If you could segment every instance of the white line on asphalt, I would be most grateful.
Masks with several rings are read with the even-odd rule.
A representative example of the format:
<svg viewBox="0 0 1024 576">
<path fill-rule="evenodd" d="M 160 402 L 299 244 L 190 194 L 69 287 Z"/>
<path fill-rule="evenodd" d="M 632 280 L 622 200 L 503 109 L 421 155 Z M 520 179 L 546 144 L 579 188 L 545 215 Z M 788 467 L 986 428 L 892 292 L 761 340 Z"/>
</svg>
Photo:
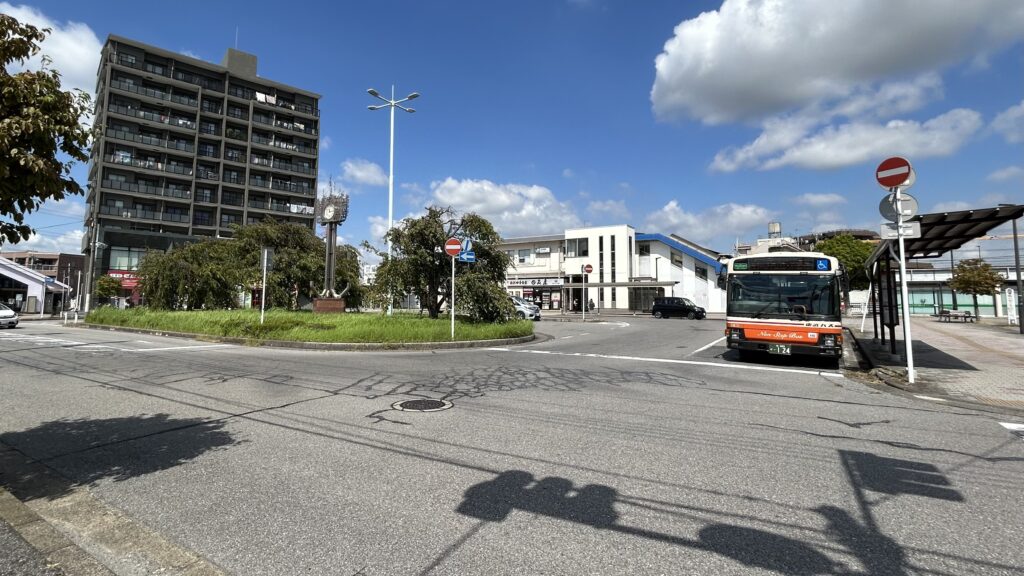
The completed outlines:
<svg viewBox="0 0 1024 576">
<path fill-rule="evenodd" d="M 516 350 L 501 347 L 483 348 L 483 350 L 509 352 L 585 357 L 646 362 L 694 365 L 745 370 L 797 373 L 819 375 L 828 377 L 845 378 L 841 373 L 835 372 L 807 370 L 740 364 L 728 364 L 716 362 L 685 360 L 652 358 L 585 353 L 571 353 L 542 350 Z"/>
<path fill-rule="evenodd" d="M 1024 432 L 1024 424 L 1000 422 L 1000 425 L 1012 431 Z"/>
<path fill-rule="evenodd" d="M 583 336 L 591 334 L 589 333 L 583 333 L 579 334 L 579 336 Z"/>
<path fill-rule="evenodd" d="M 620 322 L 604 321 L 602 322 L 596 322 L 595 325 L 613 325 L 617 327 L 628 327 L 631 325 L 626 322 Z"/>
<path fill-rule="evenodd" d="M 691 356 L 698 353 L 703 351 L 721 342 L 727 338 L 724 336 L 694 351 L 689 354 Z"/>
<path fill-rule="evenodd" d="M 146 352 L 165 351 L 176 350 L 199 349 L 221 348 L 234 346 L 231 344 L 215 344 L 211 345 L 183 346 L 158 348 L 140 349 L 121 349 L 122 351 L 129 352 Z"/>
<path fill-rule="evenodd" d="M 570 336 L 566 336 L 559 338 L 562 339 L 567 339 L 572 338 L 575 336 L 573 335 L 568 335 Z"/>
<path fill-rule="evenodd" d="M 913 395 L 917 398 L 932 401 L 945 402 L 949 401 L 948 400 L 941 398 L 932 397 L 923 395 Z"/>
</svg>

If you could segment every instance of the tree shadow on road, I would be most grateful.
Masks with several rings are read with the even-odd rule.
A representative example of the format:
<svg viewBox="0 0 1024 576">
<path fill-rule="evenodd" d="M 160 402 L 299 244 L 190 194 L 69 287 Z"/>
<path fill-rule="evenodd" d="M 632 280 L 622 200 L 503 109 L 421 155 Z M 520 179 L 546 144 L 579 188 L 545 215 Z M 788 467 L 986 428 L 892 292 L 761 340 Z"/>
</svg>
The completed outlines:
<svg viewBox="0 0 1024 576">
<path fill-rule="evenodd" d="M 224 427 L 224 422 L 196 418 L 178 419 L 166 414 L 156 414 L 104 419 L 64 419 L 47 422 L 25 430 L 0 434 L 0 484 L 24 501 L 39 498 L 55 499 L 68 493 L 76 486 L 89 485 L 102 480 L 121 481 L 182 465 L 211 450 L 224 448 L 238 443 Z"/>
</svg>

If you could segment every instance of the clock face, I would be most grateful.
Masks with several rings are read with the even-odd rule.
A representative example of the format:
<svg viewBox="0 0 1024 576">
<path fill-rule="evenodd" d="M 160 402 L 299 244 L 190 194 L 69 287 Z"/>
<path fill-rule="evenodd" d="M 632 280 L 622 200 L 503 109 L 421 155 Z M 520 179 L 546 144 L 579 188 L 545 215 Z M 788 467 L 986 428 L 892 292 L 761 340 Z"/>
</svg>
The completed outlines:
<svg viewBox="0 0 1024 576">
<path fill-rule="evenodd" d="M 334 217 L 335 213 L 335 205 L 327 205 L 323 210 L 323 220 L 330 220 Z"/>
</svg>

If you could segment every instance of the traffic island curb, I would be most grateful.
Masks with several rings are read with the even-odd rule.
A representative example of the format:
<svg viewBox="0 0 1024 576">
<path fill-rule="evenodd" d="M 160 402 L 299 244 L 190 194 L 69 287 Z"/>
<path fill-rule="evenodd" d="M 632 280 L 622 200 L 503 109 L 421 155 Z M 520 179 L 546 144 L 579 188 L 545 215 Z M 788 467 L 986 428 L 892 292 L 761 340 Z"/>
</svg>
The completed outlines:
<svg viewBox="0 0 1024 576">
<path fill-rule="evenodd" d="M 8 525 L 39 554 L 46 566 L 65 576 L 115 576 L 113 572 L 51 525 L 28 506 L 1 486 L 0 489 L 0 520 Z"/>
<path fill-rule="evenodd" d="M 254 346 L 331 351 L 374 351 L 460 349 L 505 346 L 527 343 L 537 339 L 536 334 L 514 338 L 444 342 L 367 343 L 304 342 L 220 336 L 106 325 L 89 323 L 74 326 L 98 330 L 103 330 L 190 339 L 206 342 Z"/>
</svg>

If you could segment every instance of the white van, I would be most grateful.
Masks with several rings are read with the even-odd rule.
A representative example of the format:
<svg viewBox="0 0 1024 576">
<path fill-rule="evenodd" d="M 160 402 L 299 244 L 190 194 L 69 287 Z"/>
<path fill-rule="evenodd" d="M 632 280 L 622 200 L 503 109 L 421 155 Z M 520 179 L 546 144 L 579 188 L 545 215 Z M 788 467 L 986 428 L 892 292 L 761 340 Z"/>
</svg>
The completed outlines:
<svg viewBox="0 0 1024 576">
<path fill-rule="evenodd" d="M 515 308 L 515 313 L 518 318 L 523 319 L 528 319 L 539 321 L 541 318 L 540 308 L 534 304 L 523 299 L 517 296 L 509 296 Z"/>
</svg>

